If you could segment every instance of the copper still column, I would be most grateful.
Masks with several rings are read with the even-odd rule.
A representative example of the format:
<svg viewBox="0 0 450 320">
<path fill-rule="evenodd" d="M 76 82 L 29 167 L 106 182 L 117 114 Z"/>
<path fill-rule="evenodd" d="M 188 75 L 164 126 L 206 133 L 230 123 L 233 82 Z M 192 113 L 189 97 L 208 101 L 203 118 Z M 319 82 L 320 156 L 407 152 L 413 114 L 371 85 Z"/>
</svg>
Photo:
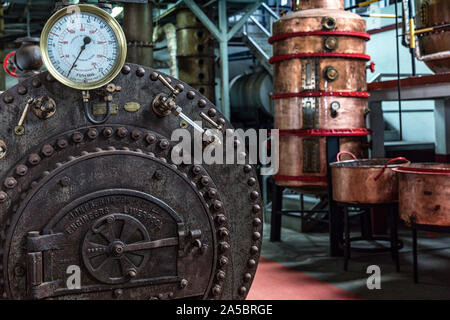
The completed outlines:
<svg viewBox="0 0 450 320">
<path fill-rule="evenodd" d="M 446 0 L 415 0 L 416 15 L 415 19 L 416 29 L 434 28 L 432 30 L 418 34 L 418 47 L 420 54 L 419 59 L 424 61 L 430 69 L 436 73 L 450 72 L 450 1 Z"/>
<path fill-rule="evenodd" d="M 124 12 L 123 27 L 127 40 L 128 47 L 127 54 L 127 62 L 138 64 L 150 67 L 153 65 L 153 45 L 152 41 L 153 31 L 153 24 L 152 7 L 150 3 L 146 4 L 136 3 L 124 3 Z"/>
<path fill-rule="evenodd" d="M 211 102 L 215 102 L 215 72 L 214 49 L 214 43 L 212 37 L 208 31 L 190 10 L 186 8 L 178 11 L 176 16 L 177 22 L 177 48 L 179 72 L 179 78 L 190 85 L 208 98 Z"/>
<path fill-rule="evenodd" d="M 365 31 L 365 21 L 358 15 L 343 10 L 344 0 L 304 0 L 293 4 L 298 11 L 283 17 L 273 24 L 273 37 L 268 41 L 273 44 L 274 54 L 270 61 L 274 66 L 274 93 L 272 97 L 275 101 L 275 127 L 280 130 L 280 164 L 279 171 L 275 178 L 277 185 L 300 188 L 304 192 L 320 192 L 326 190 L 327 180 L 326 136 L 340 136 L 340 151 L 351 151 L 359 158 L 364 156 L 364 142 L 369 133 L 365 122 L 367 93 L 366 74 L 366 64 L 370 57 L 365 54 L 366 42 L 370 37 Z"/>
</svg>

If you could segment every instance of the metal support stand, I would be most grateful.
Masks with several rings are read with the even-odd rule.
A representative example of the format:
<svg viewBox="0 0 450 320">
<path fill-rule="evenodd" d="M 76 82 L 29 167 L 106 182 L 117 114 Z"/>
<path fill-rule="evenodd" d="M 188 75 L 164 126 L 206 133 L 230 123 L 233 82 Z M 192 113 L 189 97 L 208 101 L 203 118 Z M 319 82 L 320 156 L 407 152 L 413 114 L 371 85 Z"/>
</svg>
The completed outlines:
<svg viewBox="0 0 450 320">
<path fill-rule="evenodd" d="M 418 284 L 418 259 L 417 236 L 417 232 L 418 230 L 431 232 L 442 233 L 450 233 L 450 226 L 438 226 L 428 225 L 416 224 L 413 222 L 411 222 L 412 232 L 413 254 L 413 270 L 414 282 Z"/>
<path fill-rule="evenodd" d="M 332 199 L 332 190 L 331 177 L 329 165 L 331 162 L 335 162 L 337 154 L 339 151 L 339 137 L 335 136 L 327 137 L 327 143 L 328 181 L 328 196 L 329 210 L 304 210 L 303 205 L 300 210 L 283 210 L 283 191 L 285 188 L 277 185 L 273 182 L 271 225 L 270 242 L 281 241 L 281 224 L 283 215 L 288 215 L 293 216 L 293 212 L 300 213 L 300 217 L 303 217 L 304 213 L 319 213 L 328 212 L 329 216 L 330 244 L 330 256 L 342 256 L 343 254 L 342 246 L 343 240 L 343 216 L 341 211 Z"/>
<path fill-rule="evenodd" d="M 403 242 L 398 239 L 398 233 L 397 226 L 398 216 L 397 203 L 375 204 L 345 203 L 340 202 L 336 204 L 343 209 L 344 213 L 344 270 L 348 271 L 348 263 L 351 256 L 351 250 L 362 252 L 382 252 L 391 251 L 392 258 L 396 266 L 396 271 L 399 272 L 400 270 L 399 256 L 398 252 L 403 246 Z M 364 209 L 365 211 L 365 215 L 370 215 L 370 209 L 375 208 L 386 208 L 389 215 L 390 233 L 390 237 L 380 236 L 372 236 L 372 234 L 367 234 L 362 228 L 360 237 L 351 237 L 350 234 L 349 211 L 349 207 Z M 361 240 L 390 241 L 390 248 L 351 248 L 351 242 L 356 241 L 362 241 Z"/>
</svg>

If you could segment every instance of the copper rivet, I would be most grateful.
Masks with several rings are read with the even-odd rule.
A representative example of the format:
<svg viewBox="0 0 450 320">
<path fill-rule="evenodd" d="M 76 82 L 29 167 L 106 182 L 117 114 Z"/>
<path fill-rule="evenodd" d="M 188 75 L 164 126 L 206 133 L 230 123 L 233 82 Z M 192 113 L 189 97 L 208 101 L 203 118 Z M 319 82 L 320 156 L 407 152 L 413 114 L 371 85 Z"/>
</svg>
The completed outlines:
<svg viewBox="0 0 450 320">
<path fill-rule="evenodd" d="M 259 251 L 258 247 L 256 246 L 252 246 L 250 250 L 251 254 L 257 254 Z"/>
<path fill-rule="evenodd" d="M 32 81 L 32 86 L 36 88 L 40 87 L 41 86 L 41 82 L 38 78 L 34 78 Z"/>
<path fill-rule="evenodd" d="M 36 165 L 40 163 L 41 159 L 39 155 L 37 154 L 31 154 L 28 158 L 29 163 L 33 165 Z"/>
<path fill-rule="evenodd" d="M 254 186 L 256 183 L 256 179 L 254 178 L 249 178 L 247 182 L 248 185 L 250 186 Z"/>
<path fill-rule="evenodd" d="M 150 75 L 150 79 L 153 81 L 156 81 L 158 78 L 158 73 L 154 72 L 153 71 Z"/>
<path fill-rule="evenodd" d="M 245 282 L 249 282 L 252 278 L 252 275 L 250 273 L 246 273 L 244 276 L 244 280 Z"/>
<path fill-rule="evenodd" d="M 136 129 L 132 131 L 131 136 L 133 140 L 137 140 L 141 139 L 142 135 L 142 132 L 139 130 Z"/>
<path fill-rule="evenodd" d="M 184 90 L 184 86 L 180 83 L 179 83 L 175 86 L 175 90 L 176 88 L 179 92 L 183 92 Z"/>
<path fill-rule="evenodd" d="M 7 195 L 8 194 L 3 191 L 0 191 L 0 203 L 2 203 L 6 201 L 8 197 Z"/>
<path fill-rule="evenodd" d="M 207 186 L 210 182 L 209 178 L 205 176 L 203 176 L 200 181 L 203 186 Z"/>
<path fill-rule="evenodd" d="M 211 188 L 208 191 L 208 196 L 210 199 L 214 199 L 217 195 L 217 191 L 215 189 Z"/>
<path fill-rule="evenodd" d="M 261 236 L 259 232 L 254 232 L 253 235 L 253 239 L 255 240 L 259 240 Z"/>
<path fill-rule="evenodd" d="M 250 193 L 250 197 L 252 200 L 256 200 L 259 196 L 259 192 L 255 191 L 253 191 Z"/>
<path fill-rule="evenodd" d="M 156 139 L 155 135 L 151 134 L 147 134 L 145 138 L 146 142 L 150 144 L 151 144 L 155 143 Z"/>
<path fill-rule="evenodd" d="M 28 167 L 25 165 L 21 164 L 16 167 L 16 171 L 15 171 L 17 175 L 21 176 L 25 176 L 26 175 L 28 171 Z"/>
<path fill-rule="evenodd" d="M 255 267 L 256 263 L 257 262 L 253 259 L 249 259 L 247 265 L 250 269 L 251 268 Z"/>
<path fill-rule="evenodd" d="M 221 270 L 217 272 L 216 276 L 217 280 L 219 280 L 220 281 L 225 279 L 226 275 L 224 271 Z"/>
<path fill-rule="evenodd" d="M 219 262 L 221 266 L 224 266 L 228 264 L 228 258 L 224 256 L 220 257 L 220 258 Z"/>
<path fill-rule="evenodd" d="M 138 77 L 143 77 L 145 74 L 145 69 L 141 67 L 139 67 L 138 69 L 137 67 L 136 74 Z"/>
<path fill-rule="evenodd" d="M 217 211 L 222 209 L 223 205 L 221 201 L 216 200 L 213 205 L 215 210 Z"/>
<path fill-rule="evenodd" d="M 67 147 L 68 145 L 68 141 L 66 139 L 60 138 L 62 139 L 58 139 L 57 144 L 59 148 L 63 149 Z"/>
<path fill-rule="evenodd" d="M 245 165 L 244 168 L 244 172 L 247 173 L 251 172 L 252 168 L 252 166 L 250 165 Z"/>
<path fill-rule="evenodd" d="M 21 85 L 17 88 L 17 90 L 18 94 L 23 95 L 27 93 L 27 88 Z"/>
<path fill-rule="evenodd" d="M 213 295 L 216 296 L 220 295 L 222 292 L 221 286 L 217 285 L 215 285 L 212 290 Z"/>
<path fill-rule="evenodd" d="M 81 142 L 83 139 L 83 135 L 79 132 L 74 132 L 72 136 L 72 140 L 77 143 Z"/>
<path fill-rule="evenodd" d="M 239 294 L 241 295 L 245 295 L 247 291 L 247 288 L 243 286 L 239 288 Z"/>
<path fill-rule="evenodd" d="M 17 180 L 12 177 L 7 177 L 9 178 L 6 178 L 4 182 L 4 186 L 9 189 L 14 189 L 17 184 Z"/>
<path fill-rule="evenodd" d="M 165 139 L 162 139 L 159 144 L 160 148 L 164 150 L 168 148 L 170 145 L 169 141 Z"/>
<path fill-rule="evenodd" d="M 253 225 L 257 227 L 257 226 L 261 225 L 261 219 L 257 218 L 256 217 L 253 221 Z"/>
<path fill-rule="evenodd" d="M 96 129 L 90 128 L 92 129 L 89 129 L 87 134 L 90 139 L 96 139 L 98 136 L 98 131 Z"/>
<path fill-rule="evenodd" d="M 192 173 L 196 175 L 200 173 L 201 171 L 201 167 L 196 165 L 192 167 Z"/>
<path fill-rule="evenodd" d="M 117 134 L 120 138 L 125 138 L 128 134 L 128 130 L 124 127 L 120 127 L 119 129 L 118 127 Z"/>
<path fill-rule="evenodd" d="M 229 250 L 230 249 L 230 245 L 226 242 L 221 242 L 220 244 L 220 248 L 221 252 L 225 252 Z"/>
<path fill-rule="evenodd" d="M 221 228 L 220 231 L 220 236 L 223 238 L 227 237 L 229 234 L 228 230 L 225 228 Z"/>
<path fill-rule="evenodd" d="M 8 93 L 8 94 L 5 95 L 3 99 L 4 102 L 7 103 L 12 103 L 14 101 L 14 97 Z"/>
<path fill-rule="evenodd" d="M 185 288 L 188 284 L 188 280 L 184 279 L 182 279 L 180 283 L 180 287 L 183 288 Z"/>
<path fill-rule="evenodd" d="M 41 151 L 43 155 L 48 157 L 52 155 L 54 153 L 54 149 L 51 145 L 47 144 L 42 147 Z"/>
<path fill-rule="evenodd" d="M 260 205 L 256 204 L 252 206 L 252 210 L 254 214 L 255 212 L 255 214 L 260 212 L 261 210 L 261 209 Z"/>
<path fill-rule="evenodd" d="M 222 214 L 221 214 L 216 217 L 216 221 L 220 224 L 224 224 L 227 220 L 226 216 Z"/>
<path fill-rule="evenodd" d="M 211 117 L 215 117 L 217 113 L 217 112 L 214 108 L 210 108 L 208 111 L 208 115 Z"/>
<path fill-rule="evenodd" d="M 114 295 L 115 297 L 119 297 L 123 294 L 123 290 L 121 289 L 115 289 L 114 291 Z"/>
<path fill-rule="evenodd" d="M 187 92 L 187 98 L 192 100 L 193 99 L 195 98 L 195 92 L 191 90 Z"/>
<path fill-rule="evenodd" d="M 105 128 L 104 128 L 102 132 L 104 137 L 108 138 L 112 136 L 113 134 L 113 129 L 111 127 L 107 127 Z"/>
<path fill-rule="evenodd" d="M 204 99 L 200 99 L 198 102 L 198 106 L 201 108 L 203 108 L 207 105 L 207 101 Z"/>
<path fill-rule="evenodd" d="M 122 73 L 125 74 L 129 74 L 131 70 L 130 66 L 128 65 L 124 65 L 122 68 Z"/>
</svg>

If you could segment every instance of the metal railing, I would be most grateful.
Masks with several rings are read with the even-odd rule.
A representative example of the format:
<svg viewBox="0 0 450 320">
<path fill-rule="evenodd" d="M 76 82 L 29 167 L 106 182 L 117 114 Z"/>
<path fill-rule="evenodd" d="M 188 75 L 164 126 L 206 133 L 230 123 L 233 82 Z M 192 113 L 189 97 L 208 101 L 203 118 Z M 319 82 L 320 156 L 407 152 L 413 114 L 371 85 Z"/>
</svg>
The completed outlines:
<svg viewBox="0 0 450 320">
<path fill-rule="evenodd" d="M 249 18 L 243 26 L 243 36 L 251 50 L 260 61 L 267 71 L 272 75 L 272 67 L 269 62 L 271 51 L 262 47 L 263 42 L 267 43 L 272 34 L 272 23 L 280 18 L 266 3 L 262 3 L 259 9 L 263 13 L 255 13 L 251 16 Z"/>
</svg>

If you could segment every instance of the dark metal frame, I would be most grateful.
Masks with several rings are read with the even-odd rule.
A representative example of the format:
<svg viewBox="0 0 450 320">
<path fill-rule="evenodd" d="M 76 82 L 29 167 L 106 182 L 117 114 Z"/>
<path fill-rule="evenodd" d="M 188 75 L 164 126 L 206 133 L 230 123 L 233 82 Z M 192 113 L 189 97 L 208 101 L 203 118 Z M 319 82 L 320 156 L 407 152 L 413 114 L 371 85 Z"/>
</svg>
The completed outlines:
<svg viewBox="0 0 450 320">
<path fill-rule="evenodd" d="M 413 271 L 414 283 L 418 283 L 418 261 L 417 238 L 417 230 L 424 231 L 442 233 L 450 233 L 450 226 L 439 226 L 431 225 L 415 224 L 412 220 L 411 224 L 412 230 L 413 253 Z"/>
<path fill-rule="evenodd" d="M 398 252 L 403 246 L 403 242 L 398 239 L 398 203 L 392 203 L 369 204 L 353 203 L 346 203 L 338 202 L 337 205 L 343 209 L 344 215 L 344 270 L 348 271 L 348 262 L 351 256 L 351 250 L 362 252 L 382 252 L 391 251 L 392 257 L 396 265 L 396 271 L 399 272 L 400 270 L 399 256 Z M 362 233 L 361 237 L 350 237 L 349 210 L 350 207 L 364 209 L 370 215 L 370 209 L 377 208 L 386 208 L 389 216 L 390 229 L 390 233 L 389 237 L 385 236 L 373 236 L 371 233 L 367 234 Z M 378 248 L 367 248 L 351 247 L 351 242 L 356 241 L 362 241 L 360 240 L 377 241 L 390 241 L 390 247 Z"/>
<path fill-rule="evenodd" d="M 343 213 L 338 207 L 335 201 L 332 200 L 331 170 L 329 164 L 335 161 L 337 154 L 339 151 L 339 136 L 331 136 L 326 138 L 327 161 L 328 167 L 328 191 L 327 195 L 329 204 L 329 210 L 304 210 L 303 204 L 300 210 L 282 210 L 283 199 L 282 194 L 285 187 L 278 186 L 274 183 L 273 187 L 272 200 L 271 226 L 270 237 L 270 242 L 280 241 L 281 237 L 281 226 L 282 216 L 285 215 L 304 218 L 303 217 L 305 213 L 320 213 L 329 212 L 330 246 L 330 256 L 343 256 L 343 251 L 342 247 L 343 239 Z M 300 213 L 300 216 L 295 215 L 292 213 Z M 322 219 L 318 221 L 324 222 Z"/>
</svg>

